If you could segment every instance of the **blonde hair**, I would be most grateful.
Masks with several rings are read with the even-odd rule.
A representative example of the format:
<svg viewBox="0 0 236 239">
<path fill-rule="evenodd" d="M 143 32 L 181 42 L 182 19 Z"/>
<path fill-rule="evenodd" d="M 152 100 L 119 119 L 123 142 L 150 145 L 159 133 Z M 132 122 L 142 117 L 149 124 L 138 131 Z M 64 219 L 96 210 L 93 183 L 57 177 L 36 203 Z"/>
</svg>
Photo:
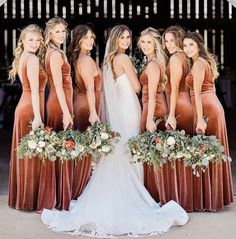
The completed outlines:
<svg viewBox="0 0 236 239">
<path fill-rule="evenodd" d="M 204 41 L 200 33 L 196 32 L 188 32 L 185 37 L 186 38 L 191 39 L 196 42 L 197 45 L 199 49 L 199 56 L 206 60 L 209 63 L 212 75 L 215 80 L 219 75 L 219 73 L 217 67 L 218 64 L 217 59 L 215 55 L 210 53 L 207 48 L 204 44 Z"/>
<path fill-rule="evenodd" d="M 167 60 L 167 56 L 162 47 L 161 40 L 162 39 L 160 34 L 159 31 L 151 27 L 149 27 L 147 28 L 141 32 L 141 34 L 138 40 L 138 46 L 140 47 L 142 37 L 146 35 L 147 35 L 151 36 L 154 42 L 155 46 L 155 53 L 158 60 L 161 64 L 162 66 L 161 70 L 161 74 L 162 80 L 161 87 L 164 91 L 167 80 L 166 71 Z"/>
<path fill-rule="evenodd" d="M 17 46 L 15 50 L 15 55 L 14 59 L 12 63 L 12 68 L 9 72 L 9 81 L 10 79 L 13 83 L 15 80 L 16 76 L 18 73 L 19 61 L 22 54 L 24 50 L 24 46 L 23 41 L 24 40 L 27 33 L 32 33 L 36 35 L 40 38 L 40 44 L 39 48 L 35 53 L 39 59 L 40 63 L 44 66 L 44 56 L 45 52 L 44 43 L 43 39 L 42 30 L 39 26 L 34 24 L 30 24 L 22 30 L 18 41 Z"/>
<path fill-rule="evenodd" d="M 44 33 L 45 42 L 45 46 L 46 48 L 50 47 L 53 48 L 57 48 L 57 47 L 53 41 L 52 41 L 51 37 L 51 33 L 56 25 L 57 25 L 61 24 L 65 26 L 66 32 L 67 30 L 67 25 L 68 25 L 64 19 L 59 17 L 55 17 L 50 19 L 49 19 L 47 23 L 46 22 L 46 27 Z M 68 32 L 67 33 L 68 35 Z"/>
<path fill-rule="evenodd" d="M 118 52 L 119 46 L 118 47 L 118 42 L 124 32 L 127 31 L 130 33 L 131 33 L 130 29 L 125 25 L 118 25 L 114 27 L 113 27 L 110 32 L 109 35 L 109 40 L 110 42 L 107 56 L 105 58 L 103 63 L 103 67 L 109 66 L 107 65 L 112 62 L 115 56 Z"/>
</svg>

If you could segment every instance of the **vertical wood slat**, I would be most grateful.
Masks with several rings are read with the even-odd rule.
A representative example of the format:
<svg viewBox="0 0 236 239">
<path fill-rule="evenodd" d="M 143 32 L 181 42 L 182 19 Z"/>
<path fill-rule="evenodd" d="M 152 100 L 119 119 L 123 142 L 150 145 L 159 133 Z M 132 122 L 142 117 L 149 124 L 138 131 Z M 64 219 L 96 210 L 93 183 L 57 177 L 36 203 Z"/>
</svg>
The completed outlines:
<svg viewBox="0 0 236 239">
<path fill-rule="evenodd" d="M 37 19 L 38 17 L 38 1 L 37 0 L 33 0 L 33 19 Z"/>
<path fill-rule="evenodd" d="M 46 19 L 46 0 L 41 0 L 41 17 L 42 19 Z"/>
<path fill-rule="evenodd" d="M 54 7 L 54 0 L 50 0 L 49 3 L 50 14 L 49 12 L 50 19 L 51 18 L 55 16 Z"/>
<path fill-rule="evenodd" d="M 24 18 L 28 19 L 29 17 L 29 1 L 28 0 L 24 0 Z"/>
</svg>

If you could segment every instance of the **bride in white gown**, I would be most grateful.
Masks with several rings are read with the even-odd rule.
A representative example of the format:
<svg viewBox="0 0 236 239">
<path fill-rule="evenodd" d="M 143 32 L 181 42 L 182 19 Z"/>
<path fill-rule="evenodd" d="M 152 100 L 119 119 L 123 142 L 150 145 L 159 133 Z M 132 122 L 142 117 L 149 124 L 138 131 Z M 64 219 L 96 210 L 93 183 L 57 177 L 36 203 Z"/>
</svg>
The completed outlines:
<svg viewBox="0 0 236 239">
<path fill-rule="evenodd" d="M 131 156 L 127 148 L 126 142 L 129 138 L 138 134 L 140 130 L 140 106 L 135 91 L 140 91 L 140 86 L 129 58 L 125 53 L 130 44 L 130 33 L 128 28 L 123 25 L 119 25 L 112 28 L 106 48 L 104 72 L 104 93 L 107 122 L 111 125 L 112 129 L 121 133 L 121 140 L 116 145 L 114 152 L 100 160 L 92 177 L 85 189 L 77 201 L 72 201 L 70 207 L 69 211 L 60 211 L 44 209 L 41 218 L 43 222 L 55 231 L 68 232 L 78 235 L 85 235 L 95 237 L 107 237 L 123 235 L 133 236 L 162 233 L 168 231 L 171 226 L 180 226 L 186 224 L 188 220 L 188 215 L 176 202 L 171 201 L 161 207 L 153 200 L 143 185 L 142 164 L 130 164 Z"/>
</svg>

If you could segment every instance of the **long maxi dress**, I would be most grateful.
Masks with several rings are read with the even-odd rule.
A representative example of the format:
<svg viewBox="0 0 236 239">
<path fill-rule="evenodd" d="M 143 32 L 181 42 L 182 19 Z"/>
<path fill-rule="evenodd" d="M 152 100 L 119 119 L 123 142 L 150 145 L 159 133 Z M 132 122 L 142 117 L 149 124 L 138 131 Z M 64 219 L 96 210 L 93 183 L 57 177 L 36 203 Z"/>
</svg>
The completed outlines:
<svg viewBox="0 0 236 239">
<path fill-rule="evenodd" d="M 233 196 L 232 179 L 231 166 L 229 161 L 224 162 L 216 163 L 210 163 L 209 167 L 205 173 L 200 173 L 200 177 L 194 177 L 194 210 L 201 211 L 205 210 L 209 211 L 213 211 L 222 210 L 226 204 L 227 205 L 233 202 Z M 224 110 L 219 100 L 216 95 L 214 80 L 209 64 L 202 58 L 198 58 L 197 60 L 202 62 L 205 66 L 206 71 L 202 86 L 201 92 L 201 96 L 203 109 L 203 114 L 208 118 L 207 127 L 205 135 L 215 135 L 219 139 L 225 150 L 224 152 L 228 157 L 229 153 L 229 150 Z M 193 76 L 190 71 L 186 79 L 186 83 L 190 89 L 191 99 L 194 109 L 194 113 L 195 117 L 197 116 L 196 112 L 195 103 L 195 99 L 193 85 Z"/>
<path fill-rule="evenodd" d="M 158 202 L 160 201 L 160 197 L 159 193 L 158 186 L 155 179 L 159 173 L 159 169 L 156 169 L 151 166 L 144 164 L 144 184 L 147 189 L 153 198 Z M 140 76 L 140 81 L 142 85 L 142 105 L 143 107 L 141 117 L 141 132 L 147 131 L 146 130 L 146 125 L 148 110 L 148 101 L 149 97 L 148 92 L 148 77 L 146 73 L 146 69 L 145 69 Z M 156 105 L 154 115 L 154 117 L 159 118 L 163 118 L 167 113 L 167 105 L 164 93 L 161 86 L 162 84 L 162 80 L 160 76 L 160 79 L 157 90 L 156 97 Z M 157 127 L 158 130 L 165 130 L 165 123 L 162 121 Z M 162 67 L 159 61 L 156 61 L 158 67 L 161 69 Z"/>
<path fill-rule="evenodd" d="M 163 173 L 158 179 L 158 184 L 160 185 L 161 202 L 164 203 L 168 202 L 170 200 L 175 200 L 187 211 L 193 211 L 193 204 L 194 200 L 193 195 L 193 176 L 191 167 L 184 167 L 184 162 L 181 158 L 173 165 L 168 164 L 168 174 Z M 186 84 L 186 77 L 189 72 L 189 69 L 185 54 L 186 53 L 181 52 L 177 52 L 173 55 L 177 56 L 182 63 L 182 76 L 179 83 L 179 92 L 177 97 L 175 113 L 176 118 L 177 122 L 177 126 L 176 130 L 184 130 L 188 135 L 193 135 L 193 119 L 194 121 L 193 110 L 189 89 Z M 170 110 L 171 98 L 171 84 L 170 80 L 171 76 L 170 65 L 168 65 L 166 72 L 168 80 L 166 86 L 165 90 L 166 94 L 168 107 L 168 111 Z"/>
<path fill-rule="evenodd" d="M 75 78 L 74 99 L 74 105 L 73 103 L 74 111 L 74 129 L 84 132 L 90 124 L 88 120 L 89 116 L 89 107 L 87 98 L 87 94 L 86 87 L 83 80 L 77 71 Z M 88 156 L 83 159 L 75 162 L 74 175 L 73 179 L 72 194 L 72 199 L 77 199 L 80 195 L 87 183 L 90 177 L 91 173 L 91 156 Z M 101 105 L 102 93 L 102 75 L 100 69 L 98 68 L 99 73 L 94 79 L 94 88 L 95 96 L 96 112 L 100 118 Z"/>
<path fill-rule="evenodd" d="M 17 106 L 15 111 L 13 133 L 12 141 L 11 158 L 10 165 L 9 188 L 9 195 L 8 204 L 10 207 L 22 210 L 36 210 L 37 206 L 39 184 L 40 174 L 40 169 L 42 165 L 42 161 L 36 157 L 31 159 L 26 158 L 22 159 L 17 159 L 16 154 L 16 148 L 19 143 L 21 138 L 29 133 L 32 128 L 28 125 L 29 121 L 34 119 L 34 115 L 32 103 L 30 83 L 27 74 L 27 64 L 28 58 L 22 63 L 22 77 L 21 81 L 22 85 L 22 94 L 19 102 Z M 46 76 L 44 70 L 40 65 L 39 78 L 39 90 L 40 112 L 43 120 L 44 114 L 44 96 L 46 81 Z"/>
<path fill-rule="evenodd" d="M 74 162 L 72 161 L 61 162 L 59 158 L 56 161 L 54 166 L 55 170 L 56 190 L 56 202 L 55 207 L 60 210 L 68 210 L 72 194 L 73 171 L 74 167 Z M 48 76 L 49 94 L 48 99 L 46 104 L 47 116 L 47 126 L 52 127 L 55 131 L 59 131 L 63 130 L 63 124 L 62 120 L 63 114 L 56 92 L 52 77 L 50 66 L 50 59 L 51 55 L 54 50 L 50 50 L 46 56 L 46 71 Z M 70 66 L 63 54 L 64 63 L 61 68 L 62 76 L 63 88 L 65 95 L 67 106 L 72 116 L 73 113 L 73 92 L 72 81 L 70 75 Z M 53 173 L 51 168 L 49 168 L 49 174 Z"/>
</svg>

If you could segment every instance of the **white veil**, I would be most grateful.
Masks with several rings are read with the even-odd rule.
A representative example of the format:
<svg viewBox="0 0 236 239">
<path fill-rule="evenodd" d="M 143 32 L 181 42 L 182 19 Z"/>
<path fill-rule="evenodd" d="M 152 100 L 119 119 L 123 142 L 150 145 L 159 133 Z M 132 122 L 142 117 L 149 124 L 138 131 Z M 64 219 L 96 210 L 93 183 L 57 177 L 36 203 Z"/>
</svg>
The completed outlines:
<svg viewBox="0 0 236 239">
<path fill-rule="evenodd" d="M 110 124 L 113 130 L 117 130 L 117 125 L 119 114 L 117 111 L 118 107 L 117 108 L 118 105 L 115 88 L 115 81 L 111 67 L 111 63 L 109 63 L 103 67 L 103 89 L 104 103 L 102 109 L 102 113 L 103 119 L 105 115 L 105 118 L 106 122 Z M 106 48 L 104 57 L 104 61 L 109 52 L 110 44 L 110 39 L 109 37 L 106 44 Z"/>
</svg>

